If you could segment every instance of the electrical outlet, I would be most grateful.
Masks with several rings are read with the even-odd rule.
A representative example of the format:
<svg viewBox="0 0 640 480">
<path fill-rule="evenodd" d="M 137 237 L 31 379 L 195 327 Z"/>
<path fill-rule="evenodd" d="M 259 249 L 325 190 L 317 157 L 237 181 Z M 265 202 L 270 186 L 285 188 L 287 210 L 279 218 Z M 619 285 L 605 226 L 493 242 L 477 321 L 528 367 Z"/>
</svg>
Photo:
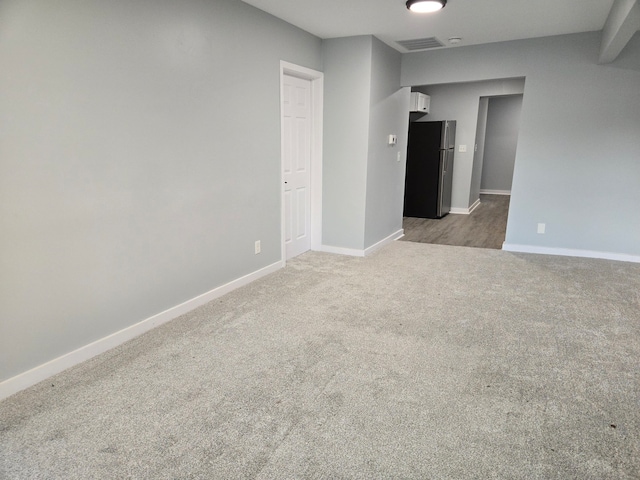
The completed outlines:
<svg viewBox="0 0 640 480">
<path fill-rule="evenodd" d="M 545 234 L 546 228 L 546 224 L 544 223 L 538 223 L 537 226 L 537 233 L 540 234 Z"/>
<path fill-rule="evenodd" d="M 463 153 L 466 152 L 467 152 L 467 145 L 459 145 L 459 152 Z"/>
<path fill-rule="evenodd" d="M 261 253 L 261 242 L 262 241 L 258 240 L 256 241 L 255 242 L 255 254 L 257 254 Z"/>
</svg>

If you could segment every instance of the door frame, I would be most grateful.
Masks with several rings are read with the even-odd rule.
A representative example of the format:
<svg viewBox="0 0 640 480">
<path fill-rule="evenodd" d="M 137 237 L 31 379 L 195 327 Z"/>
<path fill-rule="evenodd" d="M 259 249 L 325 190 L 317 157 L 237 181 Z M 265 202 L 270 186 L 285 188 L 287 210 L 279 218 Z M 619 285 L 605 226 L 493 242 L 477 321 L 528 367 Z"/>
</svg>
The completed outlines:
<svg viewBox="0 0 640 480">
<path fill-rule="evenodd" d="M 307 80 L 311 82 L 311 97 L 310 186 L 310 250 L 320 250 L 322 243 L 322 157 L 323 127 L 323 93 L 324 73 L 284 61 L 280 61 L 280 120 L 281 142 L 281 171 L 280 180 L 281 202 L 281 261 L 284 267 L 286 262 L 285 223 L 284 178 L 284 130 L 282 126 L 284 115 L 284 76 L 286 75 Z"/>
</svg>

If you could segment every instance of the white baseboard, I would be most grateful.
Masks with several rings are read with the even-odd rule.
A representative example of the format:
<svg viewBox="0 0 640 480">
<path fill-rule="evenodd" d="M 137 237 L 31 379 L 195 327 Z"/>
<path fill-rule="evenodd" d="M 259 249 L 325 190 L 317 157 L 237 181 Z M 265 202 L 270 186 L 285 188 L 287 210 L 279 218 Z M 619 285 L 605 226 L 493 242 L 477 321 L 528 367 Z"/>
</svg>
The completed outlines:
<svg viewBox="0 0 640 480">
<path fill-rule="evenodd" d="M 404 236 L 404 230 L 402 228 L 384 239 L 369 247 L 363 250 L 337 247 L 326 245 L 322 245 L 319 251 L 336 254 L 359 257 L 363 257 L 368 255 L 388 244 Z"/>
<path fill-rule="evenodd" d="M 283 267 L 283 262 L 279 261 L 275 263 L 216 288 L 119 331 L 91 343 L 18 375 L 8 379 L 0 383 L 0 400 L 38 383 L 43 380 L 126 342 L 150 330 L 230 292 L 278 270 Z"/>
<path fill-rule="evenodd" d="M 327 245 L 321 245 L 319 251 L 336 254 L 343 255 L 361 257 L 365 257 L 365 251 L 363 250 L 353 249 L 340 247 L 336 247 Z"/>
<path fill-rule="evenodd" d="M 502 247 L 503 250 L 513 252 L 565 256 L 591 258 L 603 259 L 636 263 L 640 263 L 640 256 L 607 252 L 584 250 L 545 247 L 517 244 L 509 244 L 505 242 Z"/>
<path fill-rule="evenodd" d="M 477 199 L 470 207 L 466 208 L 454 208 L 452 207 L 449 213 L 453 214 L 457 214 L 468 215 L 476 209 L 480 204 L 480 199 Z"/>
<path fill-rule="evenodd" d="M 508 190 L 480 190 L 479 194 L 498 195 L 503 195 L 510 196 L 512 191 Z"/>
<path fill-rule="evenodd" d="M 365 249 L 365 256 L 370 254 L 386 245 L 403 237 L 404 235 L 404 229 L 399 230 L 373 245 Z"/>
<path fill-rule="evenodd" d="M 452 214 L 469 215 L 470 213 L 469 209 L 467 208 L 460 208 L 452 207 L 449 213 Z"/>
</svg>

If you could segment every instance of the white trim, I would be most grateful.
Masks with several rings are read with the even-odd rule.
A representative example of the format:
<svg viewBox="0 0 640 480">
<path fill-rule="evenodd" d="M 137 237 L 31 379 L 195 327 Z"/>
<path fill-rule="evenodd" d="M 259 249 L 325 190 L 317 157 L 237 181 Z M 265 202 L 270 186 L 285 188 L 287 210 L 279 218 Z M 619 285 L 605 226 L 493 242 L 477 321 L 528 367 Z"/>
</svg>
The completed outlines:
<svg viewBox="0 0 640 480">
<path fill-rule="evenodd" d="M 365 250 L 352 249 L 348 248 L 330 246 L 326 245 L 322 245 L 318 250 L 323 252 L 336 254 L 343 255 L 359 257 L 365 257 Z"/>
<path fill-rule="evenodd" d="M 512 191 L 508 190 L 493 190 L 481 189 L 479 193 L 481 194 L 494 195 L 503 195 L 510 196 Z"/>
<path fill-rule="evenodd" d="M 480 190 L 480 195 L 507 195 L 511 196 L 511 190 Z"/>
<path fill-rule="evenodd" d="M 405 230 L 401 229 L 396 232 L 390 235 L 384 239 L 369 247 L 364 250 L 364 255 L 366 256 L 381 248 L 386 245 L 391 243 L 403 237 L 404 235 L 404 231 Z"/>
<path fill-rule="evenodd" d="M 636 263 L 640 263 L 640 256 L 616 253 L 585 250 L 544 247 L 537 246 L 516 244 L 509 244 L 504 242 L 501 250 L 512 252 L 540 254 L 576 257 L 593 258 L 619 261 Z"/>
<path fill-rule="evenodd" d="M 449 213 L 454 214 L 468 215 L 472 213 L 480 204 L 480 199 L 477 199 L 470 207 L 466 208 L 456 208 L 452 207 Z"/>
<path fill-rule="evenodd" d="M 392 234 L 373 245 L 363 250 L 332 246 L 326 245 L 322 245 L 319 251 L 336 254 L 359 257 L 364 257 L 376 251 L 386 245 L 403 237 L 404 237 L 404 230 L 400 229 Z"/>
<path fill-rule="evenodd" d="M 449 213 L 452 214 L 457 215 L 459 214 L 464 215 L 468 215 L 471 213 L 470 212 L 469 208 L 462 208 L 452 207 Z"/>
<path fill-rule="evenodd" d="M 284 108 L 283 102 L 284 96 L 283 91 L 284 75 L 305 79 L 311 81 L 311 106 L 312 110 L 311 143 L 311 155 L 310 164 L 311 174 L 310 197 L 311 223 L 311 250 L 322 250 L 322 179 L 323 137 L 324 73 L 284 61 L 280 61 L 280 125 L 282 121 Z M 281 256 L 283 264 L 286 263 L 285 228 L 284 195 L 284 160 L 283 155 L 284 133 L 281 127 Z"/>
<path fill-rule="evenodd" d="M 174 319 L 196 308 L 282 268 L 282 262 L 278 262 L 239 278 L 137 323 L 52 360 L 6 380 L 0 383 L 0 400 L 38 383 L 58 373 L 120 345 L 156 327 Z"/>
</svg>

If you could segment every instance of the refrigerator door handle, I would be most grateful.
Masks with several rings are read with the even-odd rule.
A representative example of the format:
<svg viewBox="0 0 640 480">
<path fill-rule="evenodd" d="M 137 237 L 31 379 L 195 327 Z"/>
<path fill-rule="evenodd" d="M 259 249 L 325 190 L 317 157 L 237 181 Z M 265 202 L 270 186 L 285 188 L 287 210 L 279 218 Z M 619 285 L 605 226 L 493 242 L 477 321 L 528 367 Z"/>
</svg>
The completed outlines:
<svg viewBox="0 0 640 480">
<path fill-rule="evenodd" d="M 448 148 L 449 140 L 449 125 L 448 121 L 444 121 L 443 136 L 441 140 L 441 148 L 446 149 Z"/>
</svg>

